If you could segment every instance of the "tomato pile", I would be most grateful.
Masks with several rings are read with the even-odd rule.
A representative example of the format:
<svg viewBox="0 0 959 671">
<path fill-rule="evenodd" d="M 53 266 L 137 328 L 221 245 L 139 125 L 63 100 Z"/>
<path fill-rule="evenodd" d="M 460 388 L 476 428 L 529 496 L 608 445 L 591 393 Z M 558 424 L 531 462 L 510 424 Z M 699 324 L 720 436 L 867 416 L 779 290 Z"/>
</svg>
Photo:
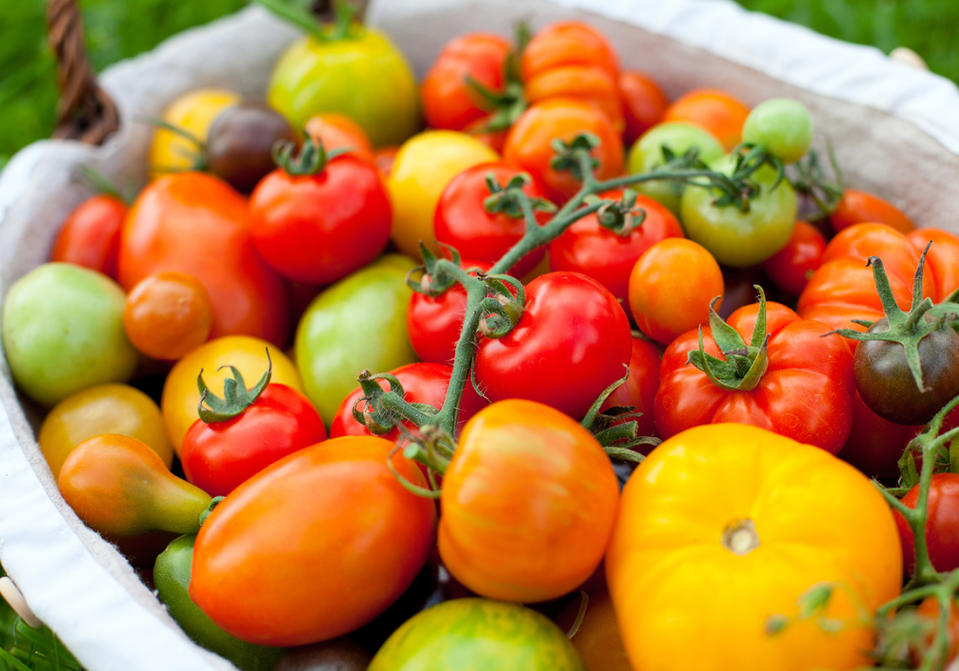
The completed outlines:
<svg viewBox="0 0 959 671">
<path fill-rule="evenodd" d="M 591 25 L 571 20 L 506 37 L 474 32 L 449 41 L 419 84 L 389 37 L 356 23 L 342 4 L 335 22 L 322 25 L 284 5 L 284 13 L 308 32 L 282 55 L 261 103 L 218 89 L 193 90 L 169 106 L 150 146 L 151 179 L 129 204 L 110 194 L 90 197 L 64 221 L 47 262 L 20 279 L 4 298 L 3 349 L 20 392 L 47 411 L 37 439 L 64 497 L 84 522 L 121 548 L 190 637 L 245 669 L 418 669 L 581 670 L 944 668 L 956 651 L 959 536 L 959 236 L 921 227 L 880 196 L 846 188 L 838 165 L 824 166 L 813 149 L 814 121 L 800 101 L 773 98 L 751 107 L 726 92 L 702 87 L 670 101 L 649 73 L 622 70 L 613 45 Z"/>
</svg>

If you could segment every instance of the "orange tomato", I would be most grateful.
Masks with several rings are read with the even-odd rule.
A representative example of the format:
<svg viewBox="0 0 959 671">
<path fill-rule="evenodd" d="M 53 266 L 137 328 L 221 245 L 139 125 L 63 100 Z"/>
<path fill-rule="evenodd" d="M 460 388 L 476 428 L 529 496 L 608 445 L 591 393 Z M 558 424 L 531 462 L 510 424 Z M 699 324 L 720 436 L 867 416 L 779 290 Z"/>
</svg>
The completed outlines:
<svg viewBox="0 0 959 671">
<path fill-rule="evenodd" d="M 616 619 L 615 611 L 607 589 L 604 586 L 601 590 L 589 592 L 585 614 L 578 629 L 570 640 L 582 659 L 587 671 L 634 671 L 626 654 Z M 575 620 L 576 615 L 581 605 L 580 594 L 557 616 L 557 623 L 564 629 L 568 630 Z"/>
<path fill-rule="evenodd" d="M 949 232 L 933 228 L 920 228 L 908 233 L 907 238 L 920 251 L 924 249 L 928 243 L 932 242 L 927 253 L 925 272 L 932 271 L 936 288 L 934 298 L 935 302 L 941 302 L 959 287 L 959 237 Z"/>
<path fill-rule="evenodd" d="M 328 152 L 335 149 L 350 149 L 353 154 L 366 161 L 371 162 L 375 161 L 374 151 L 370 142 L 361 126 L 348 116 L 334 112 L 317 114 L 310 118 L 305 125 L 305 130 L 314 141 L 322 142 L 324 149 Z"/>
<path fill-rule="evenodd" d="M 618 59 L 612 45 L 600 32 L 588 24 L 577 21 L 563 21 L 546 26 L 535 34 L 523 50 L 520 61 L 521 76 L 524 82 L 528 82 L 544 72 L 561 66 L 578 65 L 589 65 L 599 67 L 615 80 L 619 73 Z"/>
<path fill-rule="evenodd" d="M 606 575 L 625 647 L 634 668 L 646 671 L 758 669 L 765 671 L 850 670 L 869 665 L 875 634 L 871 613 L 900 592 L 902 563 L 898 535 L 891 511 L 878 490 L 857 470 L 822 450 L 756 427 L 738 424 L 716 424 L 685 430 L 656 447 L 627 482 L 606 563 Z M 799 620 L 799 602 L 813 588 L 832 588 L 820 615 L 843 626 L 836 631 L 825 631 L 818 616 Z M 792 618 L 778 634 L 767 633 L 771 616 Z"/>
<path fill-rule="evenodd" d="M 615 129 L 621 131 L 625 124 L 623 110 L 616 81 L 604 70 L 596 66 L 584 65 L 567 65 L 544 71 L 526 82 L 524 90 L 527 100 L 532 104 L 555 97 L 568 97 L 590 102 L 596 105 L 607 117 Z"/>
<path fill-rule="evenodd" d="M 618 86 L 624 109 L 625 125 L 624 139 L 629 146 L 648 129 L 661 122 L 669 104 L 668 98 L 655 81 L 645 73 L 637 71 L 624 71 L 619 75 Z"/>
<path fill-rule="evenodd" d="M 698 89 L 686 93 L 675 101 L 666 109 L 663 120 L 688 122 L 701 127 L 708 131 L 719 140 L 727 151 L 732 150 L 741 140 L 743 125 L 751 109 L 742 102 L 724 91 L 712 89 Z"/>
<path fill-rule="evenodd" d="M 922 650 L 918 645 L 911 651 L 917 667 L 921 666 L 925 656 L 931 653 L 936 656 L 936 651 L 928 649 L 934 642 L 941 608 L 938 599 L 931 596 L 924 599 L 915 611 L 917 616 L 929 623 L 932 629 L 923 642 Z M 946 663 L 954 660 L 959 654 L 959 608 L 954 600 L 950 605 L 947 626 L 947 648 Z M 932 668 L 938 668 L 940 664 L 933 663 Z"/>
<path fill-rule="evenodd" d="M 839 232 L 852 225 L 865 222 L 873 222 L 885 224 L 903 233 L 907 233 L 915 228 L 910 219 L 902 212 L 890 203 L 875 195 L 862 191 L 850 189 L 846 189 L 840 201 L 834 211 L 829 216 L 829 220 L 835 232 Z"/>
<path fill-rule="evenodd" d="M 144 278 L 133 287 L 127 297 L 123 317 L 124 328 L 130 341 L 141 352 L 156 359 L 177 360 L 206 341 L 210 333 L 212 322 L 212 313 L 209 299 L 203 287 L 195 277 L 182 273 L 164 272 Z"/>
</svg>

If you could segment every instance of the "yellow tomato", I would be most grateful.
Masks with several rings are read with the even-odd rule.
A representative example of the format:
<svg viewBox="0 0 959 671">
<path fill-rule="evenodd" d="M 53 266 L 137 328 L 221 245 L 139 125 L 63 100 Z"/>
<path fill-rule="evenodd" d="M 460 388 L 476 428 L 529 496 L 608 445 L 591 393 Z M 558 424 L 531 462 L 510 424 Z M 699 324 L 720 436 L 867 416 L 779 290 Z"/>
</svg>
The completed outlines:
<svg viewBox="0 0 959 671">
<path fill-rule="evenodd" d="M 186 131 L 201 141 L 206 141 L 209 128 L 216 117 L 223 109 L 240 101 L 240 95 L 224 89 L 208 88 L 187 92 L 176 99 L 163 111 L 162 120 Z M 168 172 L 186 170 L 193 167 L 192 155 L 196 154 L 198 148 L 188 139 L 169 130 L 157 127 L 150 149 L 149 158 L 150 178 L 154 179 Z"/>
<path fill-rule="evenodd" d="M 634 473 L 623 490 L 620 511 L 606 563 L 606 574 L 626 650 L 634 667 L 643 671 L 728 671 L 732 669 L 760 669 L 767 671 L 847 670 L 872 665 L 867 655 L 875 642 L 871 616 L 879 605 L 899 594 L 902 567 L 898 536 L 888 504 L 864 475 L 824 451 L 755 427 L 736 424 L 715 424 L 688 429 L 659 445 Z M 800 599 L 815 586 L 831 585 L 831 596 L 817 617 L 798 619 Z M 790 618 L 780 633 L 768 633 L 767 626 L 774 615 Z M 825 631 L 832 625 L 841 625 L 837 631 Z"/>
<path fill-rule="evenodd" d="M 482 142 L 464 133 L 445 130 L 430 130 L 415 135 L 400 147 L 387 182 L 393 208 L 393 221 L 392 238 L 403 253 L 414 258 L 420 258 L 419 241 L 432 245 L 435 240 L 433 224 L 436 205 L 446 185 L 457 175 L 468 168 L 481 163 L 499 160 L 497 154 Z M 460 250 L 467 255 L 469 250 Z"/>
<path fill-rule="evenodd" d="M 225 336 L 205 343 L 178 361 L 171 370 L 164 384 L 161 401 L 161 408 L 168 435 L 178 453 L 184 436 L 189 428 L 198 418 L 197 409 L 200 397 L 196 379 L 202 368 L 204 379 L 211 391 L 219 396 L 223 397 L 223 381 L 232 375 L 229 369 L 220 367 L 234 366 L 240 371 L 248 388 L 253 386 L 267 369 L 266 349 L 268 348 L 272 365 L 271 382 L 281 383 L 303 392 L 301 381 L 295 366 L 283 351 L 261 339 L 247 336 Z"/>
<path fill-rule="evenodd" d="M 140 440 L 158 454 L 168 469 L 173 460 L 173 449 L 166 434 L 160 410 L 151 398 L 141 391 L 127 384 L 104 384 L 88 388 L 73 394 L 56 405 L 45 417 L 38 436 L 38 443 L 56 479 L 64 461 L 72 449 L 85 440 L 101 434 L 119 434 Z"/>
<path fill-rule="evenodd" d="M 589 592 L 585 613 L 579 627 L 570 640 L 579 654 L 588 671 L 634 671 L 628 660 L 621 638 L 612 602 L 607 590 L 603 588 Z M 557 624 L 565 631 L 569 631 L 582 604 L 581 598 L 577 595 L 563 610 L 556 619 Z"/>
</svg>

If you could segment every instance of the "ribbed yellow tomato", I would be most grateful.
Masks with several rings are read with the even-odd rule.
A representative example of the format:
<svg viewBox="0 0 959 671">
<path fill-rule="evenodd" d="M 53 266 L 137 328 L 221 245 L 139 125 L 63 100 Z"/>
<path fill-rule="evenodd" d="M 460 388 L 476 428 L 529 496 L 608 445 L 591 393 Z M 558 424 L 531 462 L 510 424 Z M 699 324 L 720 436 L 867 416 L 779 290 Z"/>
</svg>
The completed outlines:
<svg viewBox="0 0 959 671">
<path fill-rule="evenodd" d="M 759 428 L 736 424 L 713 424 L 683 431 L 658 446 L 632 475 L 623 492 L 619 516 L 606 560 L 607 579 L 627 653 L 634 667 L 643 671 L 721 671 L 755 669 L 770 671 L 846 670 L 871 665 L 867 655 L 875 640 L 870 618 L 878 606 L 899 593 L 902 561 L 892 514 L 880 494 L 862 473 L 825 452 Z M 820 616 L 798 620 L 800 598 L 818 585 L 831 585 L 832 594 Z M 787 627 L 774 635 L 766 631 L 770 616 L 790 617 Z M 833 624 L 842 624 L 837 632 L 825 631 Z"/>
</svg>

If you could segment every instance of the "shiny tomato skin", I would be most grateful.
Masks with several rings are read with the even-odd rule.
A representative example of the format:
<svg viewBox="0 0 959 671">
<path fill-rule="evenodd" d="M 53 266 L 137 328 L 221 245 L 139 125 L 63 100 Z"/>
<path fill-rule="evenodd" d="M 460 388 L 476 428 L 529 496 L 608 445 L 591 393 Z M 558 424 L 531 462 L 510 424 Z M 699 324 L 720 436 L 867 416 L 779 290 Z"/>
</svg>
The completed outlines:
<svg viewBox="0 0 959 671">
<path fill-rule="evenodd" d="M 642 254 L 654 244 L 667 238 L 684 238 L 683 230 L 678 220 L 664 205 L 644 195 L 638 195 L 635 207 L 646 212 L 642 224 L 624 236 L 602 227 L 595 213 L 580 219 L 552 242 L 549 247 L 550 270 L 580 272 L 597 280 L 624 303 L 628 300 L 630 274 L 635 264 Z M 599 195 L 603 198 L 621 200 L 624 190 L 613 190 Z"/>
<path fill-rule="evenodd" d="M 726 151 L 730 151 L 741 141 L 742 129 L 750 110 L 744 103 L 725 91 L 713 89 L 697 89 L 688 92 L 673 102 L 664 113 L 663 121 L 678 121 L 691 123 L 701 127 L 713 134 L 723 145 Z"/>
<path fill-rule="evenodd" d="M 174 272 L 163 272 L 143 279 L 130 290 L 127 296 L 123 317 L 124 329 L 132 344 L 141 352 L 153 358 L 167 360 L 178 360 L 207 340 L 212 326 L 212 309 L 206 291 L 197 279 L 191 275 Z"/>
<path fill-rule="evenodd" d="M 528 101 L 532 104 L 552 98 L 572 98 L 592 103 L 604 114 L 616 130 L 621 132 L 625 125 L 624 115 L 616 78 L 599 66 L 581 64 L 559 66 L 540 73 L 525 83 L 524 93 Z"/>
<path fill-rule="evenodd" d="M 935 473 L 931 478 L 928 500 L 928 514 L 925 530 L 930 561 L 937 571 L 946 572 L 959 568 L 959 534 L 955 533 L 959 525 L 959 473 Z M 894 515 L 899 532 L 902 550 L 904 570 L 909 574 L 914 569 L 915 560 L 913 532 L 902 515 L 894 511 Z M 918 500 L 919 488 L 917 483 L 901 500 L 903 504 L 914 509 Z"/>
<path fill-rule="evenodd" d="M 543 72 L 562 66 L 575 65 L 592 65 L 600 68 L 615 78 L 619 73 L 618 59 L 615 51 L 607 39 L 595 28 L 584 22 L 576 21 L 561 21 L 549 25 L 536 32 L 523 51 L 520 61 L 521 78 L 527 82 Z"/>
<path fill-rule="evenodd" d="M 902 212 L 890 203 L 879 197 L 864 191 L 850 189 L 846 189 L 840 201 L 835 209 L 829 216 L 829 220 L 835 232 L 839 232 L 855 224 L 866 222 L 879 223 L 886 225 L 902 233 L 907 233 L 915 228 L 911 220 Z"/>
<path fill-rule="evenodd" d="M 817 227 L 805 221 L 799 220 L 796 224 L 786 246 L 761 264 L 764 272 L 775 284 L 778 288 L 791 295 L 799 295 L 805 287 L 810 276 L 822 263 L 822 259 L 826 246 L 826 239 Z"/>
<path fill-rule="evenodd" d="M 295 451 L 326 439 L 326 428 L 318 413 L 303 394 L 283 384 L 273 383 L 267 386 L 253 404 L 237 416 L 228 420 L 208 424 L 199 419 L 188 430 L 180 449 L 180 458 L 188 480 L 213 496 L 224 496 L 265 467 Z"/>
<path fill-rule="evenodd" d="M 625 126 L 624 138 L 627 144 L 632 144 L 647 130 L 661 121 L 669 104 L 668 98 L 656 82 L 648 74 L 637 71 L 622 71 L 619 77 L 618 84 L 623 103 L 626 128 Z"/>
<path fill-rule="evenodd" d="M 241 639 L 268 645 L 299 645 L 334 638 L 369 622 L 404 592 L 426 560 L 434 539 L 435 503 L 407 491 L 393 475 L 386 462 L 395 445 L 381 438 L 351 436 L 330 440 L 302 449 L 269 466 L 233 491 L 214 510 L 200 529 L 195 545 L 190 597 L 220 626 Z M 416 465 L 395 454 L 392 465 L 411 483 L 427 485 Z"/>
<path fill-rule="evenodd" d="M 131 209 L 122 231 L 119 258 L 119 282 L 127 291 L 144 278 L 165 271 L 178 271 L 195 276 L 207 291 L 213 310 L 212 338 L 235 334 L 255 336 L 277 344 L 286 343 L 288 327 L 288 310 L 283 282 L 266 264 L 257 253 L 250 235 L 250 218 L 246 199 L 218 178 L 200 173 L 178 173 L 163 177 L 151 183 L 143 190 Z"/>
<path fill-rule="evenodd" d="M 257 250 L 276 272 L 296 281 L 317 284 L 329 284 L 370 263 L 383 251 L 389 239 L 392 218 L 389 198 L 382 179 L 374 166 L 356 157 L 345 155 L 333 158 L 317 175 L 296 177 L 276 169 L 257 186 L 250 199 L 251 233 Z"/>
<path fill-rule="evenodd" d="M 655 397 L 659 384 L 659 369 L 661 358 L 660 349 L 652 342 L 641 337 L 633 337 L 629 368 L 629 377 L 624 384 L 615 390 L 603 405 L 604 410 L 613 407 L 633 407 L 642 414 L 636 418 L 638 436 L 655 436 L 655 425 L 653 419 L 653 410 Z"/>
<path fill-rule="evenodd" d="M 485 179 L 491 174 L 500 186 L 505 186 L 511 179 L 525 173 L 503 163 L 484 163 L 468 168 L 452 179 L 443 191 L 437 204 L 434 217 L 434 229 L 436 240 L 453 247 L 470 258 L 493 265 L 513 246 L 522 239 L 525 233 L 525 223 L 523 218 L 511 218 L 504 212 L 490 213 L 484 208 L 484 201 L 491 195 Z M 545 247 L 540 247 L 522 258 L 510 271 L 513 275 L 520 277 L 533 268 L 545 254 Z M 534 180 L 522 189 L 531 198 L 544 198 L 543 190 Z M 536 218 L 541 226 L 552 216 L 547 212 L 539 211 Z"/>
<path fill-rule="evenodd" d="M 959 236 L 944 230 L 932 228 L 920 228 L 908 233 L 907 238 L 917 249 L 922 250 L 931 242 L 926 257 L 926 263 L 925 272 L 932 271 L 935 281 L 936 290 L 934 297 L 935 302 L 940 302 L 944 300 L 959 287 Z"/>
<path fill-rule="evenodd" d="M 510 398 L 522 398 L 537 401 L 556 408 L 578 419 L 582 417 L 602 390 L 623 375 L 630 356 L 631 340 L 629 324 L 625 314 L 613 295 L 595 280 L 579 273 L 551 272 L 538 277 L 526 287 L 527 302 L 523 315 L 511 332 L 498 339 L 481 339 L 475 362 L 476 373 L 480 386 L 492 401 Z"/>
<path fill-rule="evenodd" d="M 73 210 L 61 226 L 53 245 L 49 261 L 73 263 L 98 271 L 116 280 L 120 240 L 120 234 L 128 209 L 125 203 L 116 197 L 104 194 L 100 194 L 87 199 Z"/>
</svg>

